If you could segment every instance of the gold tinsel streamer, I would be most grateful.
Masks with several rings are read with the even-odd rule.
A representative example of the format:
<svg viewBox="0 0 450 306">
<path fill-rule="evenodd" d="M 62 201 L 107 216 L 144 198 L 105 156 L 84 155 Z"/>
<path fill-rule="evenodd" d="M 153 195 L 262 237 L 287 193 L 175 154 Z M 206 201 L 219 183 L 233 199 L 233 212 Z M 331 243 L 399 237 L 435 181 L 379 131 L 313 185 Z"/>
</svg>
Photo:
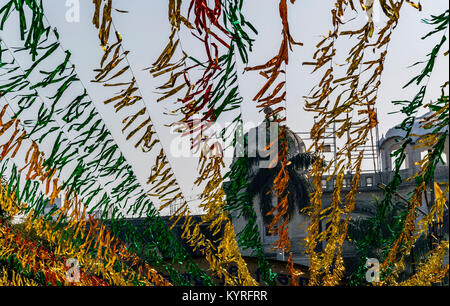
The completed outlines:
<svg viewBox="0 0 450 306">
<path fill-rule="evenodd" d="M 407 280 L 402 282 L 397 285 L 401 286 L 430 286 L 434 284 L 439 282 L 448 275 L 449 265 L 443 266 L 443 259 L 449 248 L 449 241 L 442 241 L 436 249 L 432 250 L 426 257 L 426 261 L 419 266 L 419 271 Z"/>
<path fill-rule="evenodd" d="M 63 206 L 53 214 L 60 217 L 65 216 L 69 217 L 65 226 L 61 229 L 56 229 L 56 225 L 48 225 L 42 218 L 33 218 L 33 212 L 29 213 L 25 223 L 28 230 L 35 230 L 37 235 L 58 246 L 56 254 L 75 257 L 83 264 L 84 269 L 95 269 L 108 277 L 113 284 L 120 285 L 128 284 L 122 277 L 127 275 L 135 279 L 139 279 L 145 284 L 169 285 L 170 284 L 145 263 L 141 263 L 135 255 L 130 253 L 99 221 L 89 217 L 86 221 L 86 207 L 77 200 L 75 193 L 70 194 L 66 189 L 66 197 Z M 45 160 L 36 143 L 32 142 L 25 157 L 25 166 L 18 171 L 22 172 L 28 167 L 27 179 L 37 179 L 46 184 L 46 194 L 50 194 L 51 203 L 59 196 L 63 184 L 59 185 L 60 180 L 52 177 L 55 170 L 44 172 L 42 165 Z M 19 119 L 12 119 L 4 124 L 2 120 L 7 106 L 5 106 L 0 114 L 0 135 L 6 132 L 9 128 L 14 127 L 14 131 L 7 143 L 0 146 L 6 152 L 5 148 L 16 147 L 11 157 L 13 158 L 21 146 L 23 138 L 17 140 L 15 135 L 20 134 Z M 77 249 L 73 249 L 73 245 L 70 239 L 60 242 L 60 238 L 68 233 L 74 233 L 73 239 L 80 233 L 85 242 Z M 20 209 L 12 200 L 2 204 L 2 209 L 13 215 L 19 214 L 25 208 L 21 202 Z M 126 267 L 117 273 L 112 267 L 117 260 L 130 263 L 130 267 L 138 269 L 138 274 Z M 91 245 L 98 248 L 97 259 L 90 258 L 88 252 Z M 50 192 L 49 187 L 51 181 L 54 189 Z M 7 153 L 1 155 L 2 159 L 6 157 Z M 86 229 L 89 224 L 89 232 L 86 234 Z M 25 131 L 22 131 L 22 136 L 26 135 Z"/>
<path fill-rule="evenodd" d="M 385 280 L 385 284 L 394 284 L 399 274 L 405 269 L 405 256 L 409 255 L 417 240 L 423 235 L 426 237 L 429 235 L 428 230 L 436 224 L 441 228 L 443 222 L 444 208 L 446 204 L 449 191 L 449 187 L 448 182 L 443 192 L 435 181 L 431 187 L 435 189 L 436 197 L 435 202 L 429 205 L 429 212 L 416 224 L 416 210 L 421 207 L 423 199 L 427 200 L 427 187 L 424 180 L 427 169 L 430 167 L 430 154 L 428 153 L 416 164 L 421 167 L 419 171 L 406 181 L 410 181 L 420 177 L 423 179 L 422 183 L 416 187 L 410 201 L 408 208 L 408 213 L 404 222 L 404 228 L 398 237 L 394 242 L 385 261 L 381 264 L 381 269 L 388 267 L 394 264 L 394 268 L 391 274 Z M 434 112 L 422 120 L 421 126 L 428 129 L 435 127 L 446 128 L 441 126 L 438 118 L 444 112 L 448 110 L 449 106 L 447 103 L 439 112 Z M 415 149 L 422 147 L 433 147 L 438 141 L 441 133 L 430 133 L 418 136 L 417 145 Z M 446 253 L 438 252 L 433 255 L 434 260 L 442 260 Z M 432 261 L 428 263 L 427 273 L 432 273 L 431 267 L 433 267 Z M 437 248 L 442 249 L 442 242 L 437 241 L 441 245 Z M 435 271 L 436 275 L 442 275 L 436 269 Z M 400 252 L 400 258 L 397 257 Z M 418 280 L 413 282 L 417 284 Z M 440 269 L 441 267 L 435 268 Z"/>
<path fill-rule="evenodd" d="M 172 218 L 176 219 L 173 225 L 184 217 L 182 237 L 193 247 L 201 251 L 218 277 L 223 277 L 226 285 L 257 285 L 256 281 L 251 277 L 237 246 L 234 231 L 230 231 L 231 224 L 223 208 L 225 204 L 223 197 L 224 193 L 221 186 L 222 179 L 218 177 L 220 173 L 220 162 L 214 159 L 209 159 L 209 163 L 205 169 L 216 169 L 202 196 L 203 203 L 207 203 L 203 207 L 208 211 L 207 215 L 202 217 L 202 222 L 212 221 L 210 228 L 214 234 L 219 233 L 222 222 L 226 222 L 224 235 L 217 248 L 204 235 L 200 230 L 200 224 L 194 225 L 187 202 L 184 198 L 164 150 L 161 148 L 147 182 L 151 187 L 148 194 L 158 197 L 163 203 L 160 209 L 167 207 L 178 199 L 182 199 L 182 204 Z M 121 69 L 111 77 L 106 79 L 127 55 L 128 51 L 121 52 L 122 44 L 122 38 L 116 30 L 116 41 L 109 47 L 109 35 L 105 34 L 110 31 L 112 23 L 111 13 L 112 9 L 112 0 L 107 1 L 103 9 L 103 14 L 100 15 L 102 0 L 94 0 L 95 8 L 93 23 L 99 30 L 99 37 L 105 53 L 101 62 L 101 69 L 97 69 L 96 82 L 103 82 L 105 86 L 123 86 L 124 83 L 115 84 L 107 83 L 131 69 L 128 65 Z M 171 72 L 171 78 L 168 83 L 158 89 L 170 88 L 181 74 L 174 75 L 172 71 L 184 66 L 184 59 L 175 65 L 168 64 L 180 41 L 173 42 L 174 36 L 178 30 L 181 21 L 190 27 L 189 22 L 182 17 L 179 12 L 181 1 L 169 1 L 169 18 L 172 25 L 172 32 L 169 43 L 160 57 L 157 61 L 157 66 L 151 70 L 155 75 Z M 135 93 L 138 89 L 134 78 L 119 95 L 106 101 L 105 104 L 117 101 L 114 106 L 117 111 L 143 99 Z M 153 139 L 155 132 L 149 115 L 146 120 L 127 136 L 127 140 L 141 129 L 147 129 L 144 136 L 135 146 L 141 145 L 143 138 L 142 150 L 148 153 L 159 139 Z M 123 131 L 139 116 L 144 114 L 146 110 L 142 110 L 134 115 L 126 118 L 123 123 L 126 123 Z M 225 268 L 232 262 L 236 263 L 238 267 L 237 277 L 230 274 Z M 184 84 L 166 93 L 164 98 L 168 98 L 183 88 Z M 209 176 L 205 171 L 200 177 L 205 178 Z"/>
<path fill-rule="evenodd" d="M 3 267 L 0 271 L 0 286 L 15 286 L 13 287 L 22 286 L 40 286 L 35 281 L 21 275 L 13 270 L 7 270 L 7 269 Z"/>
<path fill-rule="evenodd" d="M 317 44 L 317 50 L 314 56 L 315 61 L 302 64 L 314 66 L 313 73 L 329 64 L 330 66 L 324 73 L 319 84 L 306 99 L 305 110 L 316 113 L 314 126 L 311 131 L 312 144 L 309 150 L 314 150 L 318 157 L 311 172 L 315 189 L 310 206 L 304 210 L 311 218 L 311 222 L 307 229 L 308 235 L 306 239 L 307 252 L 310 258 L 310 285 L 339 285 L 344 271 L 343 259 L 341 254 L 342 246 L 346 238 L 348 222 L 354 207 L 360 179 L 361 167 L 364 151 L 360 151 L 356 159 L 351 156 L 357 147 L 365 145 L 372 129 L 378 124 L 375 106 L 390 37 L 398 22 L 400 10 L 404 1 L 380 1 L 383 11 L 388 18 L 386 25 L 376 32 L 372 18 L 374 1 L 360 2 L 361 11 L 368 14 L 369 19 L 361 29 L 341 31 L 344 14 L 347 9 L 358 11 L 352 0 L 337 0 L 331 12 L 332 16 L 333 30 Z M 345 146 L 337 152 L 336 158 L 326 166 L 323 165 L 323 157 L 319 157 L 323 151 L 325 130 L 337 124 L 337 138 L 347 135 Z M 335 76 L 334 60 L 336 52 L 335 42 L 342 36 L 357 36 L 357 42 L 348 53 L 345 75 L 339 77 Z M 329 179 L 336 178 L 336 183 L 331 204 L 326 208 L 322 208 L 322 176 L 330 170 L 334 163 L 335 168 Z M 345 171 L 352 170 L 351 190 L 342 198 L 341 196 Z M 378 58 L 374 60 L 364 61 L 364 52 L 371 49 L 380 52 Z M 323 252 L 315 252 L 317 244 L 327 242 Z M 321 232 L 320 227 L 321 220 L 327 221 L 327 228 Z M 356 122 L 351 114 L 354 110 L 362 118 Z M 331 100 L 332 94 L 336 95 L 332 105 Z"/>
<path fill-rule="evenodd" d="M 286 107 L 280 104 L 285 103 L 286 99 L 285 80 L 280 81 L 279 78 L 287 73 L 281 67 L 289 64 L 289 51 L 292 50 L 292 45 L 304 45 L 294 40 L 291 35 L 288 20 L 288 9 L 286 0 L 280 0 L 279 5 L 279 14 L 283 25 L 282 32 L 282 41 L 277 55 L 262 65 L 244 68 L 247 71 L 256 71 L 267 80 L 260 90 L 252 100 L 259 102 L 257 107 L 267 109 L 266 118 L 274 122 L 284 123 L 287 117 L 279 114 L 286 112 Z M 298 285 L 295 275 L 300 274 L 294 269 L 292 259 L 291 244 L 289 236 L 289 216 L 287 216 L 287 212 L 289 204 L 287 187 L 289 180 L 289 175 L 286 168 L 288 164 L 287 158 L 288 148 L 286 129 L 284 124 L 280 127 L 279 136 L 281 146 L 275 160 L 270 163 L 281 163 L 280 171 L 274 180 L 274 184 L 271 191 L 278 199 L 278 204 L 267 214 L 275 214 L 267 229 L 274 235 L 279 235 L 279 239 L 274 244 L 274 248 L 281 250 L 289 254 L 287 268 L 291 277 L 291 285 Z M 270 88 L 274 88 L 271 93 L 267 93 Z M 295 0 L 290 0 L 293 5 Z M 270 150 L 270 146 L 266 150 Z"/>
</svg>

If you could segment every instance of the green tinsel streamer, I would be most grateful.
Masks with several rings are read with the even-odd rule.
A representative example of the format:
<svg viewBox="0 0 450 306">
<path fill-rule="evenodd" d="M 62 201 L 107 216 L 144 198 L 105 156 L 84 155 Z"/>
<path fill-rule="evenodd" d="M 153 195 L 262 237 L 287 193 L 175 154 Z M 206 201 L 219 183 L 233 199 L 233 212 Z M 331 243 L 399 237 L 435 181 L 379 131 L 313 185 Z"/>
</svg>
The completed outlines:
<svg viewBox="0 0 450 306">
<path fill-rule="evenodd" d="M 245 216 L 247 221 L 246 225 L 241 232 L 237 234 L 239 246 L 240 246 L 244 249 L 252 249 L 257 258 L 258 265 L 262 278 L 266 285 L 275 286 L 277 274 L 272 271 L 269 263 L 266 258 L 262 246 L 258 226 L 256 223 L 257 217 L 256 213 L 253 207 L 252 197 L 247 190 L 248 180 L 248 172 L 250 163 L 248 157 L 244 156 L 245 157 L 239 157 L 233 164 L 230 170 L 225 177 L 229 179 L 230 184 L 227 188 L 227 210 L 231 212 L 235 211 L 238 217 Z"/>
<path fill-rule="evenodd" d="M 115 144 L 111 144 L 112 140 L 100 141 L 111 135 L 101 122 L 95 110 L 91 110 L 91 115 L 81 123 L 73 123 L 76 118 L 81 116 L 89 105 L 89 101 L 82 103 L 83 98 L 87 96 L 86 90 L 82 95 L 78 96 L 69 107 L 64 117 L 67 123 L 72 123 L 70 129 L 80 131 L 97 117 L 90 130 L 80 134 L 85 137 L 76 143 L 71 143 L 59 133 L 50 157 L 46 163 L 48 169 L 57 166 L 60 172 L 71 160 L 70 158 L 78 153 L 77 146 L 85 144 L 88 139 L 92 139 L 93 132 L 97 132 L 97 143 L 103 143 L 102 150 L 97 159 L 85 165 L 82 160 L 96 149 L 92 145 L 85 150 L 86 155 L 78 159 L 78 164 L 66 183 L 73 190 L 88 196 L 86 206 L 103 188 L 98 188 L 87 192 L 95 183 L 95 178 L 89 177 L 92 170 L 104 171 L 100 176 L 116 175 L 117 179 L 121 173 L 126 178 L 111 192 L 118 203 L 133 192 L 138 186 L 137 181 L 133 174 L 129 165 L 125 165 L 125 161 Z M 29 33 L 22 50 L 29 50 L 33 57 L 34 63 L 21 78 L 17 78 L 10 84 L 2 86 L 1 90 L 6 93 L 23 89 L 28 85 L 26 78 L 37 66 L 41 62 L 57 50 L 60 43 L 56 42 L 46 47 L 42 46 L 41 38 L 45 35 L 43 42 L 47 41 L 50 31 L 50 27 L 44 28 L 42 5 L 38 5 L 36 1 L 11 1 L 0 9 L 0 16 L 4 13 L 1 24 L 2 28 L 11 10 L 12 2 L 20 17 L 24 16 L 24 4 L 29 5 L 35 22 L 31 23 L 30 29 L 26 29 L 26 22 L 21 22 L 21 34 Z M 162 238 L 158 247 L 175 261 L 185 263 L 184 267 L 196 277 L 203 280 L 203 284 L 212 284 L 212 280 L 192 262 L 185 251 L 179 244 L 155 210 L 150 210 L 146 215 L 147 223 L 153 225 L 155 230 L 158 230 Z M 62 83 L 52 98 L 54 107 L 73 82 L 79 81 L 73 69 L 67 68 L 70 53 L 66 53 L 67 55 L 63 63 L 52 72 L 40 72 L 48 77 L 30 88 L 44 87 L 58 82 Z M 36 122 L 24 122 L 28 124 L 35 124 L 31 134 L 33 135 L 46 127 L 52 121 L 53 109 L 48 112 L 42 103 Z M 151 204 L 148 200 L 144 200 L 145 194 L 142 190 L 136 203 L 129 208 L 137 212 L 140 208 L 140 217 Z M 36 100 L 37 94 L 31 93 L 21 100 L 19 114 Z M 181 279 L 172 268 L 166 265 L 163 269 L 168 270 L 172 281 L 176 284 L 190 284 Z M 128 236 L 135 240 L 129 242 L 138 249 L 147 249 L 147 243 L 133 234 Z M 114 204 L 105 191 L 101 200 L 91 211 L 99 207 Z M 38 141 L 42 141 L 51 133 L 57 131 L 57 127 L 52 127 Z M 68 69 L 72 71 L 69 75 L 55 80 L 55 75 L 60 75 Z M 42 57 L 38 58 L 38 50 L 47 50 Z M 74 107 L 78 116 L 70 117 Z M 120 156 L 115 159 L 111 157 L 116 153 Z M 158 258 L 157 263 L 161 265 L 163 260 Z M 38 209 L 43 207 L 42 200 L 40 202 Z M 62 147 L 66 148 L 62 152 L 58 152 Z M 55 110 L 60 113 L 65 110 Z M 82 180 L 82 175 L 88 176 Z M 82 190 L 84 186 L 90 187 Z M 70 152 L 70 148 L 75 150 Z"/>
<path fill-rule="evenodd" d="M 369 230 L 367 236 L 362 240 L 356 242 L 359 250 L 361 251 L 362 257 L 361 263 L 356 272 L 351 276 L 351 285 L 361 285 L 365 284 L 365 275 L 367 271 L 365 264 L 368 257 L 369 250 L 378 248 L 385 250 L 384 255 L 388 253 L 392 244 L 398 237 L 402 231 L 404 218 L 407 211 L 403 211 L 394 224 L 390 224 L 391 229 L 391 233 L 390 237 L 383 237 L 382 232 L 383 225 L 385 224 L 387 214 L 393 210 L 393 197 L 399 186 L 403 181 L 400 175 L 401 164 L 406 160 L 406 148 L 413 140 L 411 135 L 416 119 L 417 113 L 424 103 L 424 99 L 428 83 L 421 86 L 418 92 L 411 101 L 393 101 L 394 105 L 398 105 L 402 106 L 401 112 L 407 116 L 401 123 L 399 128 L 405 132 L 402 142 L 402 147 L 391 154 L 396 157 L 393 174 L 393 178 L 386 187 L 383 198 L 377 207 L 377 211 L 375 216 L 369 220 L 370 224 Z M 447 40 L 446 33 L 449 23 L 449 10 L 437 16 L 431 16 L 431 20 L 423 20 L 426 24 L 435 25 L 435 29 L 422 37 L 423 40 L 435 34 L 444 32 L 442 38 L 429 54 L 427 61 L 415 63 L 414 66 L 425 63 L 425 66 L 421 73 L 410 80 L 404 87 L 409 86 L 413 84 L 420 85 L 425 79 L 429 79 L 435 66 L 436 59 L 446 40 Z M 433 129 L 432 133 L 441 133 L 439 140 L 432 150 L 430 161 L 430 166 L 427 168 L 425 178 L 419 177 L 416 180 L 416 186 L 420 186 L 424 179 L 427 184 L 434 182 L 434 169 L 441 159 L 445 141 L 448 136 L 448 131 L 443 131 L 443 128 L 449 124 L 449 113 L 445 112 L 440 116 L 441 122 Z M 449 103 L 448 96 L 443 94 L 440 98 L 429 106 L 431 111 L 438 112 L 444 105 Z M 382 271 L 384 275 L 388 275 L 391 269 L 387 267 L 386 271 Z"/>
</svg>

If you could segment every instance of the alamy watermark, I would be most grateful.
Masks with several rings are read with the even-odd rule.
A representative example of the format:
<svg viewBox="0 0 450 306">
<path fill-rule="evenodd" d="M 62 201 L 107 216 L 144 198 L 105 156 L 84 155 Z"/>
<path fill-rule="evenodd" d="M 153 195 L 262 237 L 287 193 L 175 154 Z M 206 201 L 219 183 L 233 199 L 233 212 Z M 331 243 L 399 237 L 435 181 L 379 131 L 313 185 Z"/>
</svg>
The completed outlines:
<svg viewBox="0 0 450 306">
<path fill-rule="evenodd" d="M 80 4 L 79 0 L 66 0 L 65 4 L 68 9 L 67 10 L 65 16 L 66 21 L 70 23 L 79 23 L 80 21 Z"/>
<path fill-rule="evenodd" d="M 239 124 L 227 122 L 223 127 L 220 123 L 206 121 L 199 119 L 194 119 L 186 123 L 184 122 L 178 123 L 172 127 L 171 133 L 179 135 L 170 142 L 170 155 L 177 158 L 182 157 L 197 157 L 202 153 L 220 157 L 235 158 L 247 156 L 251 158 L 258 158 L 259 168 L 273 168 L 276 164 L 276 159 L 278 156 L 279 123 L 275 122 L 265 122 L 259 125 L 249 121 L 245 124 Z M 245 137 L 244 130 L 248 130 L 247 137 Z M 234 135 L 225 135 L 230 132 Z"/>
<path fill-rule="evenodd" d="M 364 6 L 365 14 L 363 14 L 365 18 L 366 22 L 377 23 L 381 22 L 381 17 L 382 9 L 380 3 L 380 1 L 371 0 L 367 0 L 364 4 Z M 355 19 L 357 17 L 348 18 L 344 16 L 341 18 L 343 22 Z"/>
<path fill-rule="evenodd" d="M 365 266 L 368 268 L 368 269 L 365 276 L 367 282 L 371 283 L 374 282 L 380 282 L 380 264 L 377 258 L 369 258 L 366 262 Z"/>
<path fill-rule="evenodd" d="M 79 283 L 80 281 L 80 266 L 79 261 L 75 258 L 69 258 L 68 260 L 67 258 L 65 265 L 67 269 L 66 272 L 66 281 L 69 283 Z"/>
</svg>

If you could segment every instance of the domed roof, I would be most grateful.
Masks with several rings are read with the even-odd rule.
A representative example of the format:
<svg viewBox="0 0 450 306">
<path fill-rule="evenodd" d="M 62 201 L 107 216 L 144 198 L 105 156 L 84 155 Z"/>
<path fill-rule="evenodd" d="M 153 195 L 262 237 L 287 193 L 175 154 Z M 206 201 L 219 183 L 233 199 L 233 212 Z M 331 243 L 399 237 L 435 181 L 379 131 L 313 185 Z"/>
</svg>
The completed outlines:
<svg viewBox="0 0 450 306">
<path fill-rule="evenodd" d="M 248 146 L 248 138 L 249 134 L 256 135 L 256 141 L 258 144 L 258 130 L 261 128 L 266 130 L 266 141 L 263 145 L 270 144 L 270 132 L 269 123 L 266 119 L 257 127 L 250 129 L 244 136 L 244 152 L 247 156 L 252 157 L 260 158 L 258 152 L 258 146 L 255 144 L 249 147 Z M 287 159 L 289 160 L 301 153 L 306 153 L 306 147 L 302 139 L 290 129 L 286 126 L 286 135 L 288 146 Z M 237 154 L 237 150 L 235 149 L 233 161 L 234 162 Z M 281 144 L 279 140 L 279 148 Z"/>
<path fill-rule="evenodd" d="M 411 133 L 411 137 L 414 143 L 419 138 L 414 135 L 420 136 L 425 135 L 430 133 L 430 130 L 427 130 L 422 127 L 422 122 L 424 118 L 431 115 L 431 111 L 421 116 L 416 118 Z M 388 139 L 393 138 L 403 138 L 406 136 L 406 132 L 400 128 L 400 124 L 398 124 L 387 131 L 386 135 L 385 135 L 380 139 L 379 143 L 380 149 Z M 448 126 L 446 128 L 448 131 Z"/>
<path fill-rule="evenodd" d="M 306 151 L 306 147 L 301 137 L 296 134 L 291 130 L 287 127 L 286 131 L 288 143 L 288 159 L 290 159 L 294 156 L 300 153 L 305 153 Z"/>
</svg>

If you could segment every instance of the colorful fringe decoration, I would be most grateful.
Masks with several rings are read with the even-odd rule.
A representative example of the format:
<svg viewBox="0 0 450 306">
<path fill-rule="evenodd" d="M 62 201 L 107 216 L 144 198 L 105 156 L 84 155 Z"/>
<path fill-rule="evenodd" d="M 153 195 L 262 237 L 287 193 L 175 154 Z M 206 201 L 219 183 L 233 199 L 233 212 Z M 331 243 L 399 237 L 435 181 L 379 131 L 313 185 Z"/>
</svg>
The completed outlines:
<svg viewBox="0 0 450 306">
<path fill-rule="evenodd" d="M 279 166 L 270 192 L 278 201 L 267 215 L 273 217 L 266 230 L 277 238 L 272 249 L 288 254 L 286 265 L 291 285 L 298 286 L 298 277 L 303 274 L 294 264 L 292 244 L 302 242 L 290 240 L 289 193 L 289 150 L 286 101 L 286 70 L 294 45 L 304 45 L 294 40 L 288 20 L 288 0 L 278 0 L 278 12 L 282 26 L 280 47 L 276 55 L 261 65 L 247 67 L 257 31 L 247 19 L 243 0 L 188 0 L 184 13 L 182 0 L 168 0 L 169 37 L 159 56 L 147 70 L 152 77 L 163 79 L 157 90 L 160 95 L 156 102 L 174 102 L 168 113 L 174 119 L 169 126 L 178 128 L 183 137 L 190 137 L 191 151 L 199 152 L 198 175 L 192 184 L 202 189 L 199 208 L 205 212 L 199 219 L 194 218 L 143 97 L 125 47 L 126 41 L 114 24 L 115 12 L 125 17 L 126 11 L 116 8 L 112 0 L 92 0 L 92 24 L 98 32 L 98 39 L 103 53 L 92 81 L 117 92 L 102 103 L 112 106 L 120 121 L 124 138 L 152 159 L 146 184 L 141 184 L 104 122 L 71 61 L 71 51 L 63 49 L 58 31 L 48 23 L 42 0 L 8 0 L 0 6 L 0 31 L 9 31 L 10 19 L 17 18 L 20 47 L 10 47 L 0 35 L 0 176 L 0 286 L 167 286 L 216 285 L 217 278 L 232 286 L 275 285 L 277 276 L 265 255 L 252 196 L 247 190 L 251 165 L 249 156 L 237 157 L 225 175 L 224 144 L 229 140 L 235 149 L 243 144 L 243 99 L 240 94 L 237 64 L 239 60 L 245 65 L 244 73 L 258 72 L 266 81 L 253 98 L 257 108 L 265 113 L 265 122 L 279 124 L 277 143 L 269 143 L 264 151 L 277 151 L 269 167 Z M 335 0 L 331 15 L 333 28 L 318 43 L 312 60 L 302 64 L 322 76 L 305 100 L 304 109 L 316 119 L 310 133 L 312 144 L 308 150 L 316 156 L 309 174 L 314 190 L 310 195 L 310 205 L 300 212 L 308 216 L 306 251 L 309 261 L 309 286 L 346 285 L 343 246 L 349 237 L 348 230 L 359 190 L 364 151 L 355 149 L 366 146 L 378 124 L 376 105 L 390 42 L 406 7 L 421 11 L 422 4 L 407 0 Z M 402 286 L 430 286 L 448 279 L 448 265 L 443 264 L 450 245 L 441 235 L 448 201 L 449 184 L 436 182 L 434 172 L 441 160 L 449 134 L 448 80 L 443 84 L 441 96 L 426 104 L 424 98 L 438 55 L 449 56 L 443 49 L 448 38 L 449 10 L 423 21 L 435 28 L 421 39 L 442 35 L 428 56 L 422 71 L 404 86 L 419 85 L 419 91 L 411 101 L 393 101 L 405 117 L 399 128 L 406 133 L 397 152 L 392 179 L 387 186 L 368 233 L 357 245 L 365 258 L 371 245 L 381 249 L 380 281 L 373 285 Z M 381 224 L 393 206 L 393 198 L 403 180 L 399 171 L 414 136 L 418 139 L 415 148 L 432 148 L 418 163 L 419 171 L 409 178 L 416 185 L 387 240 L 381 237 Z M 332 161 L 324 162 L 325 131 L 334 125 L 337 129 L 336 137 L 344 142 Z M 429 253 L 415 263 L 413 272 L 405 279 L 407 263 L 420 239 L 429 241 Z M 183 28 L 202 46 L 200 54 L 192 55 L 184 51 L 179 33 Z M 262 277 L 260 285 L 252 275 L 240 250 L 252 250 Z M 323 176 L 336 181 L 330 206 L 323 206 Z M 419 124 L 428 134 L 412 135 L 417 115 L 423 108 L 429 111 Z M 363 285 L 366 268 L 363 259 L 350 284 Z M 248 220 L 241 232 L 237 233 L 230 217 L 231 212 Z M 352 28 L 356 21 L 343 21 L 351 13 L 368 18 L 362 27 Z M 383 13 L 381 28 L 374 25 L 374 5 L 379 2 Z M 168 225 L 160 215 L 162 210 L 179 204 Z M 212 126 L 231 114 L 234 120 L 220 131 L 214 131 Z M 208 269 L 201 269 L 189 252 L 198 252 L 208 265 Z M 344 193 L 344 177 L 349 171 L 352 176 L 349 190 Z M 29 58 L 29 66 L 22 66 L 16 58 L 18 53 Z M 129 216 L 142 219 L 143 226 L 139 227 L 128 220 Z M 428 210 L 418 222 L 417 213 L 424 203 Z M 348 48 L 336 48 L 343 38 L 350 42 Z M 342 51 L 346 58 L 345 65 L 335 62 Z M 181 243 L 172 230 L 178 225 L 181 229 Z M 13 218 L 23 218 L 23 224 L 12 224 Z M 229 271 L 230 264 L 237 267 L 235 274 Z M 157 208 L 152 200 L 162 203 Z M 436 196 L 429 199 L 430 190 Z"/>
</svg>

